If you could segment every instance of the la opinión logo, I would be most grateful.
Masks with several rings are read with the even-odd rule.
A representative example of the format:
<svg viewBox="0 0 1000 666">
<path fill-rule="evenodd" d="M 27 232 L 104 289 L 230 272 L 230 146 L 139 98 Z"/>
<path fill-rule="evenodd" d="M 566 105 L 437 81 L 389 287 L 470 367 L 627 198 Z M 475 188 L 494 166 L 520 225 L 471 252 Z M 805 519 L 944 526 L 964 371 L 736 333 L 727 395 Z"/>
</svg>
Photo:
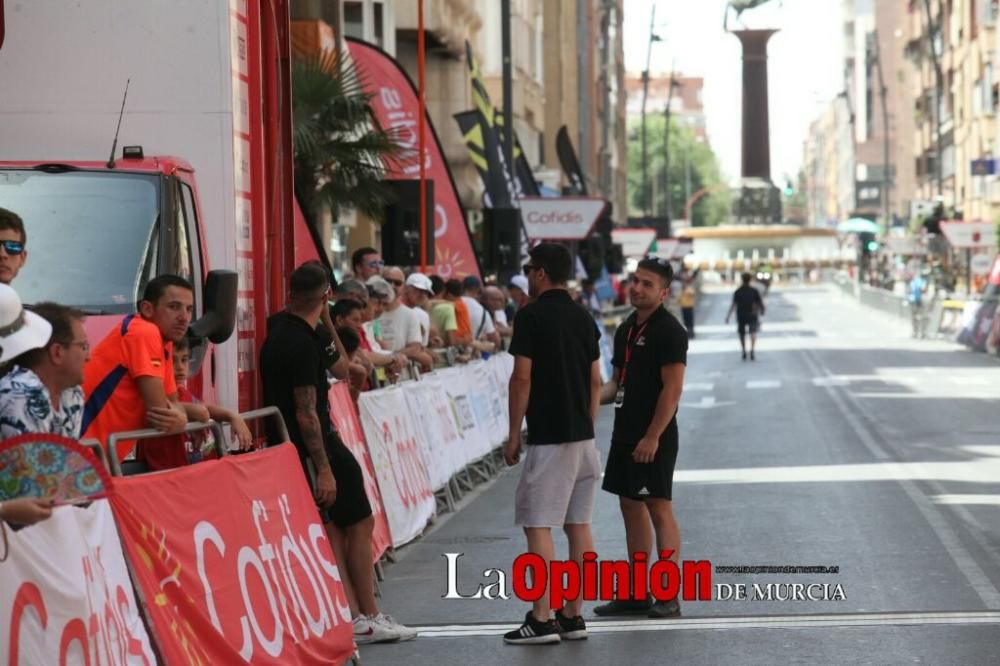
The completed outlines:
<svg viewBox="0 0 1000 666">
<path fill-rule="evenodd" d="M 581 598 L 586 601 L 607 601 L 624 599 L 668 601 L 679 597 L 687 601 L 697 600 L 708 601 L 712 599 L 712 564 L 709 560 L 684 561 L 680 566 L 670 558 L 674 551 L 660 551 L 660 559 L 650 564 L 646 553 L 636 553 L 632 560 L 599 560 L 595 552 L 584 553 L 582 565 L 574 560 L 552 560 L 547 565 L 542 557 L 534 553 L 522 553 L 513 562 L 509 589 L 507 572 L 498 568 L 485 569 L 476 590 L 468 595 L 459 591 L 459 560 L 465 553 L 442 553 L 447 561 L 447 589 L 443 599 L 506 600 L 511 599 L 510 588 L 516 598 L 529 603 L 539 600 L 549 589 L 551 609 L 562 608 L 565 602 Z"/>
</svg>

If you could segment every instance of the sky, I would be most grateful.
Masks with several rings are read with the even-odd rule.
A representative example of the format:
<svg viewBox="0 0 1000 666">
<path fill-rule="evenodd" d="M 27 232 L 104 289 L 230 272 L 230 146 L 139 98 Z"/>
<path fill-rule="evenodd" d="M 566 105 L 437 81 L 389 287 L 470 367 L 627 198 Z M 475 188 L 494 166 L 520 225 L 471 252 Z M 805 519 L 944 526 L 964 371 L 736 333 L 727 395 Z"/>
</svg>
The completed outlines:
<svg viewBox="0 0 1000 666">
<path fill-rule="evenodd" d="M 741 22 L 748 28 L 780 28 L 769 42 L 769 94 L 772 180 L 780 184 L 786 175 L 796 177 L 802 161 L 803 146 L 810 124 L 843 88 L 842 0 L 773 0 L 769 4 L 744 13 Z M 738 180 L 740 173 L 741 58 L 738 39 L 723 32 L 723 19 L 728 0 L 624 0 L 625 61 L 628 72 L 641 72 L 645 65 L 651 11 L 655 4 L 655 33 L 663 39 L 653 43 L 650 68 L 653 73 L 674 70 L 685 75 L 704 77 L 704 103 L 710 142 L 720 162 L 724 176 L 732 182 Z M 737 24 L 730 13 L 729 29 Z"/>
</svg>

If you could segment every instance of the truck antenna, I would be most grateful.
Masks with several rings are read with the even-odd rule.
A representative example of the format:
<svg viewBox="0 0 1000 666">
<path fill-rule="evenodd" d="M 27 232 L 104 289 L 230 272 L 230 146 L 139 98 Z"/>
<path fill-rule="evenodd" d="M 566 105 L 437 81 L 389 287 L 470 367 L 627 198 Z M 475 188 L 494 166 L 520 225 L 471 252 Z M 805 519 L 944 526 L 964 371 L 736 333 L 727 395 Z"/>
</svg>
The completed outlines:
<svg viewBox="0 0 1000 666">
<path fill-rule="evenodd" d="M 121 125 L 130 79 L 127 79 L 117 126 L 109 159 L 106 165 L 108 169 L 113 169 L 115 166 L 115 153 Z"/>
</svg>

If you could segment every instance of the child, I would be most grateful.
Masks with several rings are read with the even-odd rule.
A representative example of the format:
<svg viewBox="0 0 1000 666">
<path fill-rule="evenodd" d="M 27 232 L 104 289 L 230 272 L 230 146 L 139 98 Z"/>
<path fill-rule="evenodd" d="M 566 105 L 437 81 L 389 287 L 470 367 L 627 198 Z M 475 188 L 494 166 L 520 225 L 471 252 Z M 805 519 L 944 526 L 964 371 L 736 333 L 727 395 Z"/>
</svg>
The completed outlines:
<svg viewBox="0 0 1000 666">
<path fill-rule="evenodd" d="M 192 464 L 208 458 L 217 457 L 217 444 L 210 435 L 210 431 L 205 430 L 193 433 L 181 433 L 148 440 L 140 440 L 137 458 L 145 461 L 150 471 L 157 471 Z M 178 398 L 187 413 L 189 421 L 207 421 L 213 419 L 221 423 L 228 422 L 241 451 L 254 449 L 253 437 L 244 421 L 236 412 L 217 406 L 204 404 L 189 392 L 186 385 L 189 371 L 190 349 L 188 338 L 175 343 L 173 354 L 174 374 L 178 389 Z"/>
</svg>

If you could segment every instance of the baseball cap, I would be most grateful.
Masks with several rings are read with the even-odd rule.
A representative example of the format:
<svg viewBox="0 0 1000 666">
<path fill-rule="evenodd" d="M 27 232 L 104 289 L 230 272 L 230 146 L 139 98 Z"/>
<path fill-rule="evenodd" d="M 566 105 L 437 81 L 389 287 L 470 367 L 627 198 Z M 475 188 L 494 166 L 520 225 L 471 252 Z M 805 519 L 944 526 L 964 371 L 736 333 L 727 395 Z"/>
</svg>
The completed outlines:
<svg viewBox="0 0 1000 666">
<path fill-rule="evenodd" d="M 432 296 L 434 295 L 433 288 L 430 278 L 420 273 L 413 273 L 406 279 L 406 285 L 410 286 L 417 289 L 425 292 Z"/>
<path fill-rule="evenodd" d="M 0 284 L 0 363 L 5 363 L 30 350 L 44 347 L 49 341 L 52 330 L 51 324 L 39 315 L 25 309 L 16 291 L 7 285 Z"/>
<path fill-rule="evenodd" d="M 528 280 L 525 276 L 521 275 L 514 275 L 509 282 L 509 286 L 518 288 L 526 294 L 529 293 L 529 284 Z"/>
</svg>

